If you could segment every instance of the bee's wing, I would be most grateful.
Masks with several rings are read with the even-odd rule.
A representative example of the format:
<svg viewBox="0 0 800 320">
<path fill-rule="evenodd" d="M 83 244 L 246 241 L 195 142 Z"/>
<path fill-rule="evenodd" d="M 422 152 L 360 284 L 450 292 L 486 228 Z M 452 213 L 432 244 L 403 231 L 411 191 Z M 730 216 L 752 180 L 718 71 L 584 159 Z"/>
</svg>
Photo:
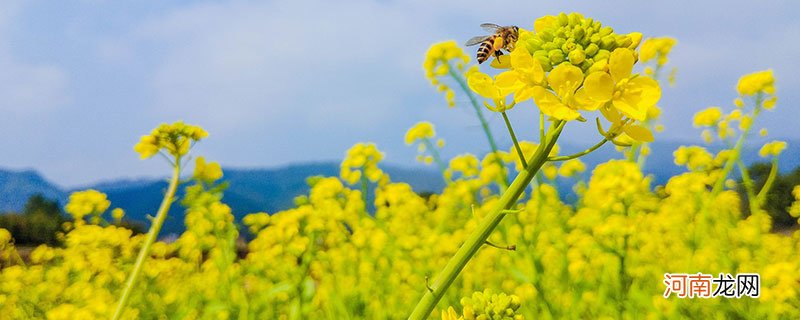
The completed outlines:
<svg viewBox="0 0 800 320">
<path fill-rule="evenodd" d="M 504 28 L 503 27 L 496 24 L 490 23 L 484 23 L 479 26 L 481 27 L 485 30 L 489 32 L 495 32 L 500 29 Z"/>
<path fill-rule="evenodd" d="M 465 46 L 471 46 L 476 45 L 491 37 L 491 35 L 487 36 L 477 36 L 470 39 L 465 43 Z"/>
</svg>

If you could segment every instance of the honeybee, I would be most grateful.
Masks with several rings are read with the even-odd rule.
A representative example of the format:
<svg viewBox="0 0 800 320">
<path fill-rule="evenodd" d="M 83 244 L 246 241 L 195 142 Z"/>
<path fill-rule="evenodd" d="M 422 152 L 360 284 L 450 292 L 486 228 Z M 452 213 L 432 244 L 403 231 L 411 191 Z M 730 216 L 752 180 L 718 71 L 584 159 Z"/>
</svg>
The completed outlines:
<svg viewBox="0 0 800 320">
<path fill-rule="evenodd" d="M 477 54 L 477 60 L 479 64 L 487 60 L 490 56 L 494 55 L 496 57 L 503 55 L 502 49 L 509 51 L 513 50 L 515 44 L 518 38 L 519 30 L 518 26 L 505 26 L 505 27 L 490 23 L 486 23 L 479 25 L 485 30 L 494 33 L 491 35 L 474 37 L 468 40 L 465 44 L 467 46 L 471 46 L 480 44 Z"/>
</svg>

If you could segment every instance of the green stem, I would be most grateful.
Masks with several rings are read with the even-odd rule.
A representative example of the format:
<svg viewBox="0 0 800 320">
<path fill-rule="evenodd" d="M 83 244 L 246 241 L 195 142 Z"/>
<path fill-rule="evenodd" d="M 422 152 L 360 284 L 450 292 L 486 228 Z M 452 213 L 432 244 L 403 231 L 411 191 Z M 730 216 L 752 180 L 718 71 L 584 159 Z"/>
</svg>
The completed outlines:
<svg viewBox="0 0 800 320">
<path fill-rule="evenodd" d="M 752 180 L 750 176 L 749 171 L 741 159 L 738 159 L 737 163 L 740 173 L 741 171 L 743 185 L 745 186 L 745 191 L 748 197 L 749 210 L 752 215 L 755 211 L 759 206 L 756 200 L 755 188 Z"/>
<path fill-rule="evenodd" d="M 774 182 L 777 177 L 778 169 L 778 159 L 776 156 L 772 161 L 772 166 L 767 178 L 764 184 L 759 192 L 755 197 L 756 205 L 759 209 L 766 199 L 767 195 L 771 189 Z"/>
<path fill-rule="evenodd" d="M 551 161 L 563 161 L 577 158 L 581 156 L 585 155 L 594 151 L 610 140 L 607 138 L 602 139 L 602 140 L 591 147 L 581 152 L 574 154 L 566 156 L 560 156 L 550 157 L 546 160 Z"/>
<path fill-rule="evenodd" d="M 427 318 L 455 279 L 505 216 L 504 210 L 508 210 L 512 208 L 542 165 L 547 161 L 547 157 L 555 144 L 566 122 L 560 120 L 555 129 L 548 133 L 546 142 L 540 144 L 534 155 L 525 168 L 521 170 L 508 188 L 502 195 L 493 211 L 484 218 L 450 260 L 431 285 L 432 290 L 425 289 L 425 293 L 414 309 L 409 318 L 415 320 Z"/>
<path fill-rule="evenodd" d="M 753 125 L 752 125 L 742 132 L 733 149 L 733 153 L 724 166 L 722 174 L 716 182 L 712 190 L 712 196 L 716 196 L 720 191 L 721 193 L 725 181 L 730 173 L 734 165 L 740 160 L 741 150 L 748 134 Z M 761 109 L 761 105 L 763 98 L 760 93 L 756 97 L 756 103 L 752 117 L 752 121 L 755 122 L 755 120 L 759 114 Z"/>
<path fill-rule="evenodd" d="M 446 167 L 438 152 L 431 141 L 427 138 L 423 138 L 423 142 L 429 151 L 430 150 L 431 154 L 433 158 L 440 170 L 443 175 L 446 169 Z"/>
<path fill-rule="evenodd" d="M 519 157 L 522 165 L 524 166 L 527 162 L 525 159 L 524 154 L 519 144 L 511 124 L 507 115 L 505 111 L 502 111 L 501 113 L 503 117 L 505 123 L 507 127 L 512 140 Z"/>
<path fill-rule="evenodd" d="M 145 239 L 144 245 L 140 250 L 132 271 L 127 281 L 119 300 L 114 314 L 112 319 L 116 320 L 120 318 L 129 299 L 134 286 L 140 275 L 145 260 L 149 254 L 152 245 L 155 241 L 168 213 L 169 209 L 174 197 L 180 177 L 180 159 L 176 159 L 170 183 L 151 227 Z"/>
<path fill-rule="evenodd" d="M 539 143 L 542 144 L 545 138 L 545 127 L 544 129 L 545 123 L 545 116 L 543 112 L 540 112 L 539 127 Z"/>
<path fill-rule="evenodd" d="M 466 82 L 462 76 L 455 72 L 453 67 L 448 62 L 447 64 L 448 69 L 451 76 L 459 85 L 462 90 L 468 96 L 472 106 L 475 111 L 490 146 L 492 153 L 496 155 L 498 153 L 498 149 L 485 117 L 482 112 L 482 109 L 477 100 L 477 99 L 469 88 Z M 505 165 L 499 157 L 496 157 L 498 164 L 505 169 Z M 508 185 L 507 176 L 504 175 L 503 183 L 505 187 Z"/>
</svg>

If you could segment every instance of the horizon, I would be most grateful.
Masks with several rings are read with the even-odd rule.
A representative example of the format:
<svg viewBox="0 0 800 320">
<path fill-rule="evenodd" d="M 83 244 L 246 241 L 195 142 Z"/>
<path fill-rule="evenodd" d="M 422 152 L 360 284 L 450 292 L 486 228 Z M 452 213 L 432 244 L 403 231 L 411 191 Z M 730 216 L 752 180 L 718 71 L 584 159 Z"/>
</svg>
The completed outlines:
<svg viewBox="0 0 800 320">
<path fill-rule="evenodd" d="M 27 168 L 13 168 L 0 166 L 0 170 L 15 173 L 24 173 L 31 172 L 42 178 L 47 182 L 63 191 L 76 191 L 95 187 L 100 185 L 124 182 L 132 183 L 141 182 L 152 182 L 156 180 L 169 178 L 166 174 L 158 174 L 124 175 L 101 177 L 96 180 L 74 185 L 66 185 L 53 179 L 40 170 L 31 167 Z M 340 164 L 343 159 L 312 159 L 314 160 L 292 162 L 270 165 L 240 166 L 220 164 L 224 172 L 235 171 L 278 171 L 301 166 Z M 718 144 L 706 145 L 699 141 L 671 139 L 663 139 L 650 143 L 655 152 L 664 152 L 663 147 L 667 146 L 671 147 L 680 146 L 697 145 L 712 150 L 722 147 Z M 381 161 L 383 168 L 389 168 L 411 170 L 437 171 L 433 165 L 429 165 L 414 161 L 405 163 L 401 163 L 390 160 Z M 800 154 L 800 139 L 786 139 L 788 145 L 784 155 Z M 787 167 L 791 169 L 800 168 L 800 159 L 793 159 L 789 156 L 788 161 L 784 160 L 780 163 L 781 171 L 785 171 Z M 749 142 L 745 144 L 744 150 L 756 151 L 750 148 L 761 145 L 767 139 L 763 137 L 752 137 Z M 575 152 L 581 150 L 585 147 L 574 143 L 559 144 L 566 152 Z M 612 150 L 614 146 L 608 145 L 598 150 L 594 157 L 607 153 L 611 153 L 619 156 L 621 153 Z M 752 153 L 744 157 L 759 158 Z M 186 176 L 191 174 L 188 169 L 181 175 Z M 472 153 L 480 156 L 485 153 Z M 616 158 L 605 158 L 606 161 Z M 585 160 L 591 161 L 591 157 Z"/>
</svg>

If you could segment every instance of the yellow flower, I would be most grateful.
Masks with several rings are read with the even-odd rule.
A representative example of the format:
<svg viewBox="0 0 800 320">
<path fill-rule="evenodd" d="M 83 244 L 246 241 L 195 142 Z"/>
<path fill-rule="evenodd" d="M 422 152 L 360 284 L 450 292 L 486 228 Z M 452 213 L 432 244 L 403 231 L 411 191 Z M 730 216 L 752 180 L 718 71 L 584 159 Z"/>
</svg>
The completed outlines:
<svg viewBox="0 0 800 320">
<path fill-rule="evenodd" d="M 442 320 L 462 320 L 463 318 L 459 316 L 455 310 L 452 306 L 449 306 L 446 312 L 442 312 Z"/>
<path fill-rule="evenodd" d="M 69 200 L 65 208 L 66 212 L 73 216 L 74 220 L 77 222 L 82 222 L 83 217 L 90 215 L 99 215 L 105 212 L 111 204 L 107 198 L 106 194 L 93 189 L 90 189 L 82 191 L 74 192 L 69 196 Z"/>
<path fill-rule="evenodd" d="M 654 58 L 658 58 L 657 65 L 665 65 L 667 61 L 667 56 L 677 41 L 674 38 L 664 37 L 658 38 L 649 38 L 642 43 L 639 56 L 640 61 L 646 62 Z"/>
<path fill-rule="evenodd" d="M 695 114 L 693 119 L 693 123 L 695 127 L 710 127 L 715 125 L 720 119 L 722 115 L 721 108 L 717 107 L 710 107 Z"/>
<path fill-rule="evenodd" d="M 608 73 L 600 71 L 593 72 L 587 76 L 583 89 L 578 96 L 585 96 L 594 101 L 606 105 L 610 102 L 613 107 L 632 119 L 640 121 L 646 120 L 647 111 L 659 101 L 661 92 L 657 82 L 653 79 L 631 74 L 635 59 L 634 51 L 626 48 L 620 48 L 613 51 L 608 62 Z"/>
<path fill-rule="evenodd" d="M 195 169 L 194 167 L 193 177 L 198 180 L 203 181 L 207 183 L 211 183 L 222 178 L 223 174 L 221 167 L 217 162 L 206 163 L 205 157 L 198 157 L 195 162 Z"/>
<path fill-rule="evenodd" d="M 125 213 L 123 209 L 119 208 L 114 208 L 111 213 L 112 217 L 115 221 L 119 221 L 120 220 L 124 217 Z"/>
<path fill-rule="evenodd" d="M 697 146 L 680 146 L 674 153 L 675 160 L 674 161 L 676 165 L 686 165 L 689 170 L 695 171 L 707 168 L 714 160 L 712 156 L 705 148 Z"/>
<path fill-rule="evenodd" d="M 134 146 L 134 150 L 140 154 L 141 159 L 145 159 L 154 155 L 163 149 L 176 158 L 186 154 L 193 143 L 198 141 L 208 136 L 208 133 L 199 126 L 184 124 L 181 120 L 172 124 L 162 124 L 147 135 L 141 137 L 139 142 Z"/>
<path fill-rule="evenodd" d="M 783 141 L 773 141 L 765 144 L 759 151 L 759 156 L 765 158 L 769 156 L 777 157 L 782 151 L 786 149 L 787 143 Z"/>
<path fill-rule="evenodd" d="M 454 40 L 433 44 L 427 52 L 423 65 L 425 72 L 425 76 L 430 80 L 431 84 L 437 87 L 440 92 L 444 92 L 447 103 L 449 107 L 455 107 L 455 92 L 447 85 L 439 81 L 438 77 L 446 76 L 451 72 L 451 68 L 455 67 L 459 71 L 464 71 L 465 65 L 469 62 L 469 58 Z"/>
<path fill-rule="evenodd" d="M 570 64 L 561 64 L 553 69 L 547 76 L 547 81 L 549 85 L 553 90 L 552 92 L 540 86 L 536 86 L 532 88 L 532 93 L 535 103 L 543 113 L 554 118 L 562 120 L 574 120 L 581 116 L 576 110 L 581 109 L 593 110 L 575 97 L 575 92 L 579 88 L 583 81 L 583 73 L 581 69 Z"/>
<path fill-rule="evenodd" d="M 421 121 L 416 124 L 407 131 L 404 139 L 406 144 L 411 144 L 418 140 L 433 138 L 435 135 L 434 126 L 429 122 L 425 121 Z"/>
<path fill-rule="evenodd" d="M 510 62 L 513 69 L 502 73 L 497 76 L 497 82 L 498 86 L 509 89 L 514 92 L 514 100 L 516 104 L 527 100 L 533 97 L 533 89 L 543 84 L 545 76 L 544 70 L 542 69 L 541 64 L 536 61 L 524 47 L 520 47 L 511 52 Z"/>
<path fill-rule="evenodd" d="M 566 161 L 560 166 L 558 170 L 558 174 L 564 177 L 572 177 L 586 170 L 585 164 L 578 159 L 572 159 Z"/>
<path fill-rule="evenodd" d="M 341 164 L 340 169 L 340 175 L 343 180 L 350 184 L 355 184 L 363 177 L 372 182 L 376 182 L 385 176 L 384 172 L 378 167 L 378 163 L 383 159 L 383 155 L 373 143 L 366 144 L 359 143 L 351 147 L 347 152 L 347 156 Z"/>
<path fill-rule="evenodd" d="M 470 89 L 485 98 L 491 99 L 494 103 L 494 107 L 485 102 L 484 105 L 489 109 L 493 111 L 500 112 L 507 110 L 513 107 L 513 104 L 507 106 L 504 99 L 513 91 L 514 87 L 502 86 L 486 74 L 478 71 L 467 73 L 467 82 Z"/>
<path fill-rule="evenodd" d="M 741 96 L 747 96 L 754 95 L 759 92 L 764 92 L 768 94 L 774 94 L 775 90 L 774 85 L 774 77 L 771 69 L 748 74 L 741 77 L 737 85 L 737 90 Z"/>
</svg>

